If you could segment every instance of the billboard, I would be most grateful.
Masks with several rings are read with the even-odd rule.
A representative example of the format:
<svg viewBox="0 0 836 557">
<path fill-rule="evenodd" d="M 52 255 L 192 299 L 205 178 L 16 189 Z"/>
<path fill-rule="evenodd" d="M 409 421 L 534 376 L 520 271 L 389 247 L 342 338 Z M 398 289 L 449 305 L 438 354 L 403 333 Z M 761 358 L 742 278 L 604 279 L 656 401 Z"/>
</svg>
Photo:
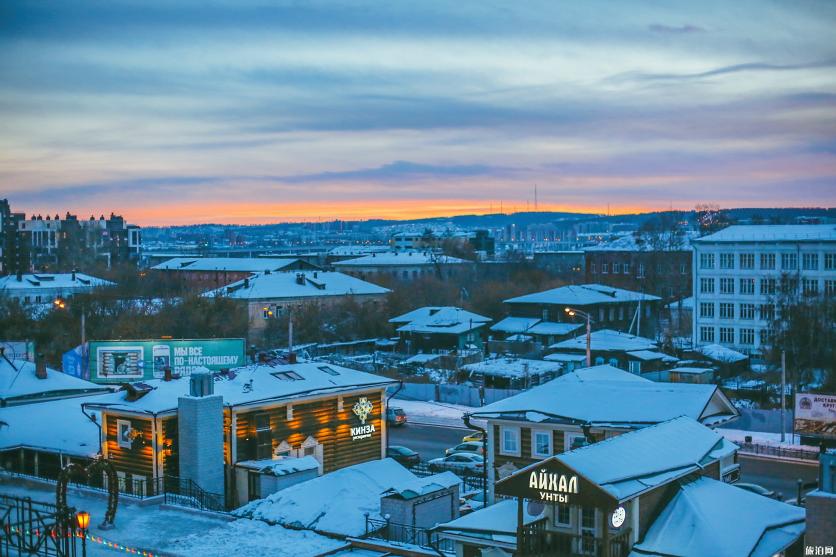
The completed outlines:
<svg viewBox="0 0 836 557">
<path fill-rule="evenodd" d="M 243 366 L 246 362 L 245 339 L 158 339 L 157 340 L 95 341 L 89 342 L 87 353 L 90 380 L 96 382 L 129 382 L 163 377 L 165 368 L 169 366 L 174 375 L 189 375 L 196 369 L 205 367 L 212 371 Z"/>
<path fill-rule="evenodd" d="M 797 393 L 795 403 L 794 428 L 796 434 L 830 440 L 836 440 L 836 395 L 804 393 Z"/>
</svg>

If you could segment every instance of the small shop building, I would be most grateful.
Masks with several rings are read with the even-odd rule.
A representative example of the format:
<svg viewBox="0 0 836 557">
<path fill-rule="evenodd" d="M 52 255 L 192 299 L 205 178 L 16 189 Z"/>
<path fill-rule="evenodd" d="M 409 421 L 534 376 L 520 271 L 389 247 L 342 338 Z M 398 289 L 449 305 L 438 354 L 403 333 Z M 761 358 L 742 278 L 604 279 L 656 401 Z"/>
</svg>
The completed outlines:
<svg viewBox="0 0 836 557">
<path fill-rule="evenodd" d="M 505 498 L 499 503 L 436 527 L 440 536 L 455 540 L 457 556 L 571 557 L 585 555 L 608 557 L 668 556 L 685 557 L 756 555 L 800 555 L 805 525 L 805 510 L 752 493 L 721 481 L 723 461 L 736 453 L 737 446 L 693 419 L 682 416 L 543 460 L 513 473 L 496 484 L 496 493 Z"/>
</svg>

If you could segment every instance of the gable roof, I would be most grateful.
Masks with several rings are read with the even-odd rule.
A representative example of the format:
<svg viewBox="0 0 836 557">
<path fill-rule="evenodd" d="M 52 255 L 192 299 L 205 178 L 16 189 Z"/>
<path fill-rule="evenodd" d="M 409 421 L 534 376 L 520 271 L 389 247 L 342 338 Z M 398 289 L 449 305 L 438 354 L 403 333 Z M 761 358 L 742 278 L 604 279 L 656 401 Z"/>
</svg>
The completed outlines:
<svg viewBox="0 0 836 557">
<path fill-rule="evenodd" d="M 748 359 L 746 355 L 719 344 L 709 344 L 697 348 L 697 351 L 706 357 L 714 361 L 728 363 L 732 363 Z"/>
<path fill-rule="evenodd" d="M 299 398 L 320 394 L 345 392 L 367 388 L 383 387 L 397 382 L 384 377 L 335 365 L 315 362 L 276 365 L 256 364 L 235 369 L 229 376 L 214 375 L 214 394 L 223 396 L 224 405 L 239 406 L 256 405 L 276 401 L 292 401 Z M 143 381 L 151 390 L 137 400 L 129 401 L 127 391 L 122 391 L 98 397 L 92 407 L 109 407 L 125 412 L 157 414 L 167 412 L 176 412 L 179 398 L 189 396 L 189 377 L 184 377 L 170 381 L 156 380 Z"/>
<path fill-rule="evenodd" d="M 406 481 L 397 482 L 382 492 L 382 495 L 397 495 L 405 499 L 411 499 L 460 484 L 462 480 L 451 471 L 445 471 L 431 476 L 419 477 Z"/>
<path fill-rule="evenodd" d="M 174 257 L 151 268 L 155 270 L 191 271 L 216 271 L 249 272 L 277 271 L 300 261 L 298 258 L 245 258 L 223 257 Z"/>
<path fill-rule="evenodd" d="M 587 423 L 592 425 L 634 428 L 662 422 L 683 415 L 708 425 L 715 425 L 738 417 L 738 412 L 718 387 L 710 384 L 666 383 L 653 382 L 610 366 L 596 366 L 565 375 L 513 396 L 487 405 L 471 413 L 475 417 L 493 419 L 497 418 L 531 421 L 554 421 L 564 423 Z"/>
<path fill-rule="evenodd" d="M 391 290 L 342 273 L 318 271 L 312 272 L 286 271 L 282 272 L 261 273 L 208 292 L 203 296 L 224 296 L 235 299 L 252 300 L 273 300 L 358 295 L 383 295 Z"/>
<path fill-rule="evenodd" d="M 654 301 L 662 299 L 651 295 L 598 284 L 591 284 L 562 286 L 557 288 L 504 300 L 505 303 L 514 304 L 534 304 L 557 305 L 571 307 L 599 304 L 633 302 L 638 301 Z"/>
<path fill-rule="evenodd" d="M 423 251 L 391 251 L 389 252 L 376 253 L 333 263 L 334 267 L 350 266 L 354 267 L 389 266 L 409 266 L 424 265 L 447 264 L 468 264 L 473 262 L 470 261 L 446 255 Z"/>
<path fill-rule="evenodd" d="M 36 375 L 36 364 L 25 360 L 7 360 L 0 356 L 0 400 L 7 404 L 12 404 L 28 402 L 36 402 L 40 399 L 71 396 L 108 391 L 108 387 L 87 381 L 50 368 L 46 368 L 46 379 L 39 379 Z"/>
<path fill-rule="evenodd" d="M 110 281 L 82 273 L 32 273 L 22 274 L 20 282 L 15 275 L 0 277 L 0 291 L 6 290 L 12 292 L 16 290 L 47 289 L 86 289 L 116 285 Z"/>
<path fill-rule="evenodd" d="M 532 376 L 550 373 L 559 373 L 563 366 L 560 362 L 506 357 L 500 358 L 488 359 L 481 362 L 469 364 L 462 366 L 463 370 L 467 371 L 469 375 L 476 374 L 507 377 L 523 377 L 527 374 Z"/>
<path fill-rule="evenodd" d="M 654 340 L 610 329 L 601 329 L 592 332 L 590 336 L 591 351 L 623 351 L 628 352 L 645 350 L 646 351 L 655 351 L 658 345 Z M 585 334 L 550 345 L 548 349 L 557 350 L 586 350 L 586 334 Z"/>
<path fill-rule="evenodd" d="M 460 334 L 481 327 L 492 319 L 455 307 L 426 307 L 417 309 L 389 320 L 393 323 L 405 323 L 396 330 L 402 332 Z"/>
<path fill-rule="evenodd" d="M 733 225 L 714 233 L 692 240 L 697 243 L 730 242 L 796 241 L 836 241 L 836 224 L 821 224 L 819 225 Z"/>
<path fill-rule="evenodd" d="M 779 553 L 800 537 L 805 532 L 805 509 L 758 495 L 726 483 L 705 477 L 687 483 L 683 482 L 678 491 L 652 524 L 641 541 L 634 545 L 630 556 L 700 557 L 706 555 L 729 557 L 744 555 L 755 557 L 770 557 Z"/>
</svg>

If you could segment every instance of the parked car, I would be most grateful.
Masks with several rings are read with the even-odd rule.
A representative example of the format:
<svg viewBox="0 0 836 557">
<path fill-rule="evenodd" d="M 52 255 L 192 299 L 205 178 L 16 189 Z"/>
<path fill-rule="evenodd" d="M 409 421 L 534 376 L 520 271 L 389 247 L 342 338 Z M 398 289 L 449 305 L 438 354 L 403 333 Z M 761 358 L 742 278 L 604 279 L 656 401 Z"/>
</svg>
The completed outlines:
<svg viewBox="0 0 836 557">
<path fill-rule="evenodd" d="M 469 453 L 478 454 L 484 456 L 485 454 L 485 446 L 483 442 L 477 441 L 470 442 L 465 442 L 451 448 L 446 449 L 445 455 L 450 455 L 460 453 Z"/>
<path fill-rule="evenodd" d="M 392 445 L 387 448 L 387 457 L 391 458 L 408 468 L 416 465 L 420 463 L 420 455 L 415 451 L 404 446 Z"/>
<path fill-rule="evenodd" d="M 460 499 L 460 514 L 466 514 L 482 508 L 485 506 L 484 497 L 484 491 L 482 490 L 464 494 Z"/>
<path fill-rule="evenodd" d="M 403 409 L 398 407 L 388 407 L 387 410 L 387 424 L 394 426 L 401 426 L 407 423 L 407 416 Z"/>
<path fill-rule="evenodd" d="M 476 441 L 485 442 L 486 438 L 485 433 L 480 431 L 476 431 L 467 435 L 462 438 L 462 442 L 469 442 Z"/>
<path fill-rule="evenodd" d="M 480 454 L 466 453 L 455 454 L 430 460 L 428 464 L 429 469 L 433 472 L 444 471 L 463 472 L 473 474 L 481 474 L 484 468 L 484 459 Z"/>
<path fill-rule="evenodd" d="M 763 496 L 781 501 L 784 499 L 783 495 L 774 491 L 757 484 L 741 482 L 731 484 L 737 487 Z"/>
</svg>

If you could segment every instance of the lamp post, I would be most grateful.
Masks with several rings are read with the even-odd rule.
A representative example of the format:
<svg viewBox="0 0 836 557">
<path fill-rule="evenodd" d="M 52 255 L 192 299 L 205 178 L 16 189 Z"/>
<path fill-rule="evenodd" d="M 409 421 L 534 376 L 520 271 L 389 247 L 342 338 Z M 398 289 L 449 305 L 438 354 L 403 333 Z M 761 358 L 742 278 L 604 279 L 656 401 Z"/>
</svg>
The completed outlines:
<svg viewBox="0 0 836 557">
<path fill-rule="evenodd" d="M 79 511 L 76 515 L 76 521 L 78 526 L 81 531 L 82 545 L 82 556 L 86 556 L 86 542 L 87 534 L 86 534 L 90 519 L 90 514 L 85 511 Z"/>
<path fill-rule="evenodd" d="M 588 313 L 574 308 L 566 307 L 564 310 L 568 315 L 573 317 L 579 315 L 586 319 L 586 363 L 587 367 L 591 367 L 591 315 Z"/>
</svg>

